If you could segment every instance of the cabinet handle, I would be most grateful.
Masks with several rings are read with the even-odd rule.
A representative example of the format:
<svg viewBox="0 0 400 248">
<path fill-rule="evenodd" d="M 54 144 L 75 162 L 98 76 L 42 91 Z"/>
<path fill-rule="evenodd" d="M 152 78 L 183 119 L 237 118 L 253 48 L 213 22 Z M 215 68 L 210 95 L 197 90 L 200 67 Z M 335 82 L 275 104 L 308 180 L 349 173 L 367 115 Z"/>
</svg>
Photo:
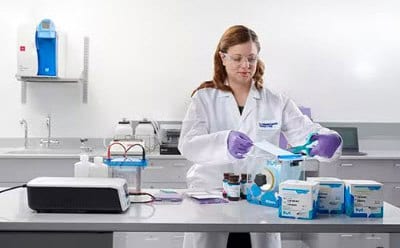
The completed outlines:
<svg viewBox="0 0 400 248">
<path fill-rule="evenodd" d="M 394 186 L 393 189 L 398 190 L 400 190 L 400 186 Z"/>
<path fill-rule="evenodd" d="M 353 237 L 353 234 L 341 234 L 340 237 L 346 238 L 350 238 Z"/>
<path fill-rule="evenodd" d="M 157 241 L 160 239 L 157 237 L 147 237 L 146 236 L 145 241 Z"/>
<path fill-rule="evenodd" d="M 368 236 L 367 235 L 366 240 L 381 240 L 382 238 L 378 236 Z"/>
<path fill-rule="evenodd" d="M 187 165 L 184 163 L 175 163 L 174 162 L 173 167 L 184 167 Z"/>
<path fill-rule="evenodd" d="M 351 167 L 354 165 L 350 163 L 345 163 L 340 165 L 343 167 Z"/>
<path fill-rule="evenodd" d="M 400 164 L 396 163 L 395 165 L 394 163 L 394 167 L 400 168 Z"/>
<path fill-rule="evenodd" d="M 146 170 L 157 170 L 164 169 L 164 167 L 162 166 L 149 166 L 144 169 Z"/>
</svg>

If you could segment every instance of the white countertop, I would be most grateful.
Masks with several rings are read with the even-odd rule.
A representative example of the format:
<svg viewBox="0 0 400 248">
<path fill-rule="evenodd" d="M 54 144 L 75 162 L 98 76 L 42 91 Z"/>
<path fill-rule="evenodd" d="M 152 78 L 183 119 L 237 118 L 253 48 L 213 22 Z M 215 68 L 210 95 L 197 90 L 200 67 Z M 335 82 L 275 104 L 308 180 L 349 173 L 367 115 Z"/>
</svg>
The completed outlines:
<svg viewBox="0 0 400 248">
<path fill-rule="evenodd" d="M 43 159 L 67 159 L 71 158 L 75 159 L 79 159 L 81 151 L 78 149 L 44 149 L 43 150 L 39 149 L 32 149 L 26 150 L 19 148 L 0 148 L 0 159 Z M 151 159 L 184 159 L 183 155 L 161 155 L 155 151 L 151 153 L 146 153 L 146 158 Z M 100 156 L 106 156 L 105 151 L 96 151 L 89 153 L 89 157 Z"/>
<path fill-rule="evenodd" d="M 80 150 L 75 148 L 75 149 L 54 148 L 48 149 L 30 149 L 26 150 L 22 147 L 0 147 L 0 159 L 5 158 L 35 158 L 33 159 L 50 158 L 60 159 L 67 158 L 79 158 Z M 361 156 L 351 156 L 345 155 L 341 156 L 341 159 L 358 160 L 389 159 L 400 159 L 400 150 L 364 150 L 368 154 Z M 147 159 L 186 159 L 181 155 L 161 155 L 157 152 L 151 152 L 146 154 Z M 91 157 L 98 156 L 105 156 L 105 151 L 102 149 L 98 151 L 96 150 L 88 155 Z"/>
<path fill-rule="evenodd" d="M 387 203 L 384 204 L 384 218 L 351 218 L 344 215 L 320 215 L 316 220 L 298 220 L 279 218 L 276 209 L 268 207 L 250 204 L 245 201 L 233 202 L 222 204 L 201 205 L 190 199 L 185 199 L 181 204 L 133 204 L 127 212 L 120 214 L 55 214 L 37 213 L 28 208 L 26 193 L 26 189 L 18 189 L 0 194 L 0 231 L 83 231 L 94 232 L 98 231 L 111 232 L 210 232 L 218 231 L 231 232 L 322 232 L 377 233 L 400 232 L 400 209 Z"/>
</svg>

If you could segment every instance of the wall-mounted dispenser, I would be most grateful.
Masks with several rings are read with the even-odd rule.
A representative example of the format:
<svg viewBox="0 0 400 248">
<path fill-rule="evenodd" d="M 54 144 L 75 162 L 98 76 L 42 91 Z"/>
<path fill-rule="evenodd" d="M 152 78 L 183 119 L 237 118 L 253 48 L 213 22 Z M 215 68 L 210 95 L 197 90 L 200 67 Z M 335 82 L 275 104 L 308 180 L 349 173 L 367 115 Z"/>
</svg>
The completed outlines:
<svg viewBox="0 0 400 248">
<path fill-rule="evenodd" d="M 37 76 L 54 77 L 65 77 L 66 38 L 65 35 L 58 32 L 56 32 L 54 23 L 49 19 L 43 19 L 35 29 L 34 25 L 21 25 L 18 30 L 18 39 L 17 56 L 18 70 L 17 75 L 20 76 L 33 77 Z"/>
<path fill-rule="evenodd" d="M 57 37 L 54 24 L 50 19 L 43 19 L 37 27 L 35 37 L 36 51 L 37 49 L 38 70 L 37 75 L 42 76 L 57 76 Z"/>
<path fill-rule="evenodd" d="M 80 76 L 66 77 L 67 47 L 67 39 L 65 33 L 55 30 L 55 25 L 50 19 L 43 19 L 37 27 L 31 23 L 19 25 L 18 29 L 17 46 L 17 68 L 16 79 L 21 82 L 21 103 L 25 104 L 27 101 L 27 83 L 52 83 L 50 84 L 67 83 L 71 84 L 78 83 L 82 83 L 82 103 L 88 103 L 88 77 L 89 55 L 89 37 L 84 37 L 83 48 L 83 67 Z"/>
</svg>

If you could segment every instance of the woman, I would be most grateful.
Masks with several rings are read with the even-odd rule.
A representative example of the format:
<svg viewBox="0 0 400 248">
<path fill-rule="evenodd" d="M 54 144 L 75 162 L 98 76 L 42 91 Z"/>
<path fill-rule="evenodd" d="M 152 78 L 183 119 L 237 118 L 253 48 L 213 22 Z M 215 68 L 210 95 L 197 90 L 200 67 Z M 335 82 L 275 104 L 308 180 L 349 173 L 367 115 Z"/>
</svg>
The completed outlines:
<svg viewBox="0 0 400 248">
<path fill-rule="evenodd" d="M 241 160 L 251 149 L 253 142 L 267 141 L 278 146 L 281 131 L 292 146 L 303 145 L 310 133 L 317 133 L 311 138 L 318 141 L 317 145 L 312 149 L 311 154 L 319 159 L 332 160 L 340 156 L 341 150 L 341 137 L 334 132 L 312 122 L 309 118 L 302 114 L 293 101 L 283 95 L 275 93 L 263 87 L 264 63 L 259 59 L 260 45 L 256 32 L 244 26 L 239 25 L 230 27 L 222 36 L 214 54 L 214 73 L 213 80 L 203 83 L 194 91 L 189 108 L 183 121 L 182 130 L 179 145 L 179 149 L 183 156 L 195 163 L 187 173 L 188 188 L 212 189 L 221 187 L 223 172 L 243 171 Z M 229 244 L 239 242 L 230 242 L 236 237 L 227 233 L 193 233 L 191 241 L 186 234 L 184 247 L 225 247 Z M 280 247 L 280 234 L 251 234 L 251 247 Z"/>
</svg>

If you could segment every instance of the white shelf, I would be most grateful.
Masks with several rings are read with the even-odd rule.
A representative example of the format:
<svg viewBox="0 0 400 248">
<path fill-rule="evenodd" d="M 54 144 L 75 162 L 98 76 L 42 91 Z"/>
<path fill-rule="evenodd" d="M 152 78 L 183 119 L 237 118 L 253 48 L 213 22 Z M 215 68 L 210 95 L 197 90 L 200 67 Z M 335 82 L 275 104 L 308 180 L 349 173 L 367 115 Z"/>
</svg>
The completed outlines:
<svg viewBox="0 0 400 248">
<path fill-rule="evenodd" d="M 54 84 L 63 83 L 83 83 L 82 92 L 82 102 L 87 104 L 88 86 L 88 73 L 89 51 L 89 38 L 84 36 L 84 43 L 83 70 L 81 74 L 80 78 L 63 78 L 59 77 L 41 76 L 24 76 L 16 75 L 17 80 L 21 82 L 21 103 L 25 104 L 27 99 L 27 82 L 32 83 L 50 83 Z"/>
<path fill-rule="evenodd" d="M 19 81 L 26 82 L 48 83 L 78 83 L 82 80 L 81 79 L 75 78 L 65 78 L 53 77 L 35 76 L 18 76 L 18 75 L 16 76 Z"/>
</svg>

